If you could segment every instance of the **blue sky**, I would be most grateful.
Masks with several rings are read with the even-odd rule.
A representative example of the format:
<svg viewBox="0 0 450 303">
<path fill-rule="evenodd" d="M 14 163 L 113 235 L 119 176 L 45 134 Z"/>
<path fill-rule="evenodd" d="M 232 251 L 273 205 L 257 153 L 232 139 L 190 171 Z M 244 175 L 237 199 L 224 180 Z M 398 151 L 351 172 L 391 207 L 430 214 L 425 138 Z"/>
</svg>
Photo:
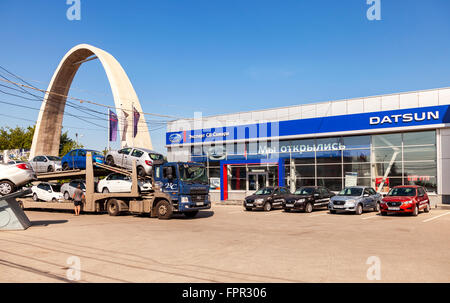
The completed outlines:
<svg viewBox="0 0 450 303">
<path fill-rule="evenodd" d="M 63 55 L 76 44 L 88 43 L 108 51 L 119 60 L 132 82 L 141 102 L 144 111 L 181 117 L 192 117 L 195 111 L 202 111 L 204 115 L 209 115 L 349 98 L 450 86 L 450 2 L 446 0 L 381 0 L 382 21 L 370 21 L 366 19 L 367 0 L 318 0 L 314 1 L 292 0 L 197 0 L 131 1 L 81 0 L 81 21 L 70 21 L 65 17 L 68 6 L 65 0 L 20 1 L 12 0 L 0 0 L 2 36 L 0 51 L 0 64 L 40 88 L 46 89 L 53 73 Z M 90 61 L 81 67 L 73 83 L 70 95 L 112 105 L 113 101 L 108 82 L 99 61 Z M 66 116 L 63 124 L 73 138 L 79 132 L 81 142 L 90 148 L 103 149 L 107 144 L 106 130 Z M 37 118 L 37 111 L 0 104 L 1 112 L 33 120 Z M 164 152 L 164 129 L 150 131 L 155 149 Z M 0 93 L 0 100 L 38 107 L 39 102 L 25 101 Z M 31 122 L 0 117 L 0 126 L 26 126 Z M 107 122 L 91 120 L 105 126 Z"/>
</svg>

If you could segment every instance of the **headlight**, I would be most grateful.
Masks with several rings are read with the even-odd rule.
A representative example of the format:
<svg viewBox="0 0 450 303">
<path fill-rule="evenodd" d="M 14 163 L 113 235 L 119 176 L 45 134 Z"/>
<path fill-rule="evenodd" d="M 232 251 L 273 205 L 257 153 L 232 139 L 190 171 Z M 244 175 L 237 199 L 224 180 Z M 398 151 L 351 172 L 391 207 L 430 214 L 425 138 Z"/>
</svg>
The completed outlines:
<svg viewBox="0 0 450 303">
<path fill-rule="evenodd" d="M 255 199 L 255 203 L 260 204 L 264 202 L 264 199 L 262 198 L 258 199 Z"/>
<path fill-rule="evenodd" d="M 189 203 L 189 198 L 186 196 L 182 196 L 181 199 L 181 203 Z"/>
<path fill-rule="evenodd" d="M 345 204 L 350 206 L 354 206 L 356 201 L 354 200 L 348 200 L 348 202 L 347 200 Z"/>
<path fill-rule="evenodd" d="M 412 200 L 408 200 L 410 201 L 407 201 L 401 202 L 406 205 L 412 204 Z"/>
<path fill-rule="evenodd" d="M 305 200 L 304 198 L 302 199 L 300 199 L 295 202 L 297 202 L 301 203 L 306 201 Z"/>
</svg>

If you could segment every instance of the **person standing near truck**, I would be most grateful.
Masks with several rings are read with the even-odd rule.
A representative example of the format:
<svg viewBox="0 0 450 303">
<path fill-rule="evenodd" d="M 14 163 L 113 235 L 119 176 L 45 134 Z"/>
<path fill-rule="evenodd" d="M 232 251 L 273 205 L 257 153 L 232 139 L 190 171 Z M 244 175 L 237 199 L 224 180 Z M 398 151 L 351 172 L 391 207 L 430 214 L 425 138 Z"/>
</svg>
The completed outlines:
<svg viewBox="0 0 450 303">
<path fill-rule="evenodd" d="M 75 216 L 79 216 L 81 208 L 82 202 L 83 197 L 84 199 L 84 194 L 82 190 L 80 185 L 78 185 L 74 192 L 73 196 L 74 204 Z"/>
</svg>

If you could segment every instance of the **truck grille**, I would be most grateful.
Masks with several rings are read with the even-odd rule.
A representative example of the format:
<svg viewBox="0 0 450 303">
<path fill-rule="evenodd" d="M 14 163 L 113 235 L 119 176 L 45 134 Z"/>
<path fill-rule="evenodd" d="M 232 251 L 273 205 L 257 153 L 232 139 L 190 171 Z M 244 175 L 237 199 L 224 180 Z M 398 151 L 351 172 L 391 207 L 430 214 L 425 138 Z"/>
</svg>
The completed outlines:
<svg viewBox="0 0 450 303">
<path fill-rule="evenodd" d="M 206 195 L 191 195 L 191 198 L 192 202 L 204 202 L 206 199 Z"/>
<path fill-rule="evenodd" d="M 208 189 L 206 188 L 191 188 L 190 190 L 190 194 L 194 196 L 197 195 L 204 195 L 208 194 Z"/>
</svg>

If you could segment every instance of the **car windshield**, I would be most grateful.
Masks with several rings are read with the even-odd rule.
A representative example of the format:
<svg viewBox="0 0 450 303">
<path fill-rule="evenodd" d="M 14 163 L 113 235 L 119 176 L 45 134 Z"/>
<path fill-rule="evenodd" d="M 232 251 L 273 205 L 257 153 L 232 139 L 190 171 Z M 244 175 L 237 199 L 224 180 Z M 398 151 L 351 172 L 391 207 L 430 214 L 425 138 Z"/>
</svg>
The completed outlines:
<svg viewBox="0 0 450 303">
<path fill-rule="evenodd" d="M 361 196 L 363 191 L 363 189 L 361 188 L 346 188 L 342 190 L 341 190 L 338 195 L 341 196 Z"/>
<path fill-rule="evenodd" d="M 268 195 L 272 194 L 272 193 L 274 189 L 272 188 L 263 188 L 261 189 L 260 189 L 253 194 L 256 195 Z"/>
<path fill-rule="evenodd" d="M 88 151 L 90 152 L 94 155 L 96 156 L 100 156 L 103 157 L 103 154 L 99 152 L 95 151 Z"/>
<path fill-rule="evenodd" d="M 299 195 L 309 195 L 313 194 L 314 190 L 314 188 L 301 188 L 297 190 L 296 190 L 294 194 Z"/>
<path fill-rule="evenodd" d="M 415 196 L 416 194 L 416 189 L 414 188 L 394 188 L 389 191 L 388 196 Z"/>
<path fill-rule="evenodd" d="M 204 184 L 208 184 L 208 179 L 206 169 L 204 166 L 195 165 L 183 164 L 179 166 L 180 179 L 185 182 L 199 183 Z"/>
<path fill-rule="evenodd" d="M 51 185 L 53 192 L 60 192 L 61 186 L 62 185 L 58 185 L 54 184 L 56 185 Z"/>
<path fill-rule="evenodd" d="M 47 158 L 51 161 L 61 161 L 61 158 L 54 156 L 47 156 Z"/>
<path fill-rule="evenodd" d="M 163 155 L 159 154 L 149 153 L 149 155 L 150 159 L 155 160 L 163 160 Z"/>
</svg>

